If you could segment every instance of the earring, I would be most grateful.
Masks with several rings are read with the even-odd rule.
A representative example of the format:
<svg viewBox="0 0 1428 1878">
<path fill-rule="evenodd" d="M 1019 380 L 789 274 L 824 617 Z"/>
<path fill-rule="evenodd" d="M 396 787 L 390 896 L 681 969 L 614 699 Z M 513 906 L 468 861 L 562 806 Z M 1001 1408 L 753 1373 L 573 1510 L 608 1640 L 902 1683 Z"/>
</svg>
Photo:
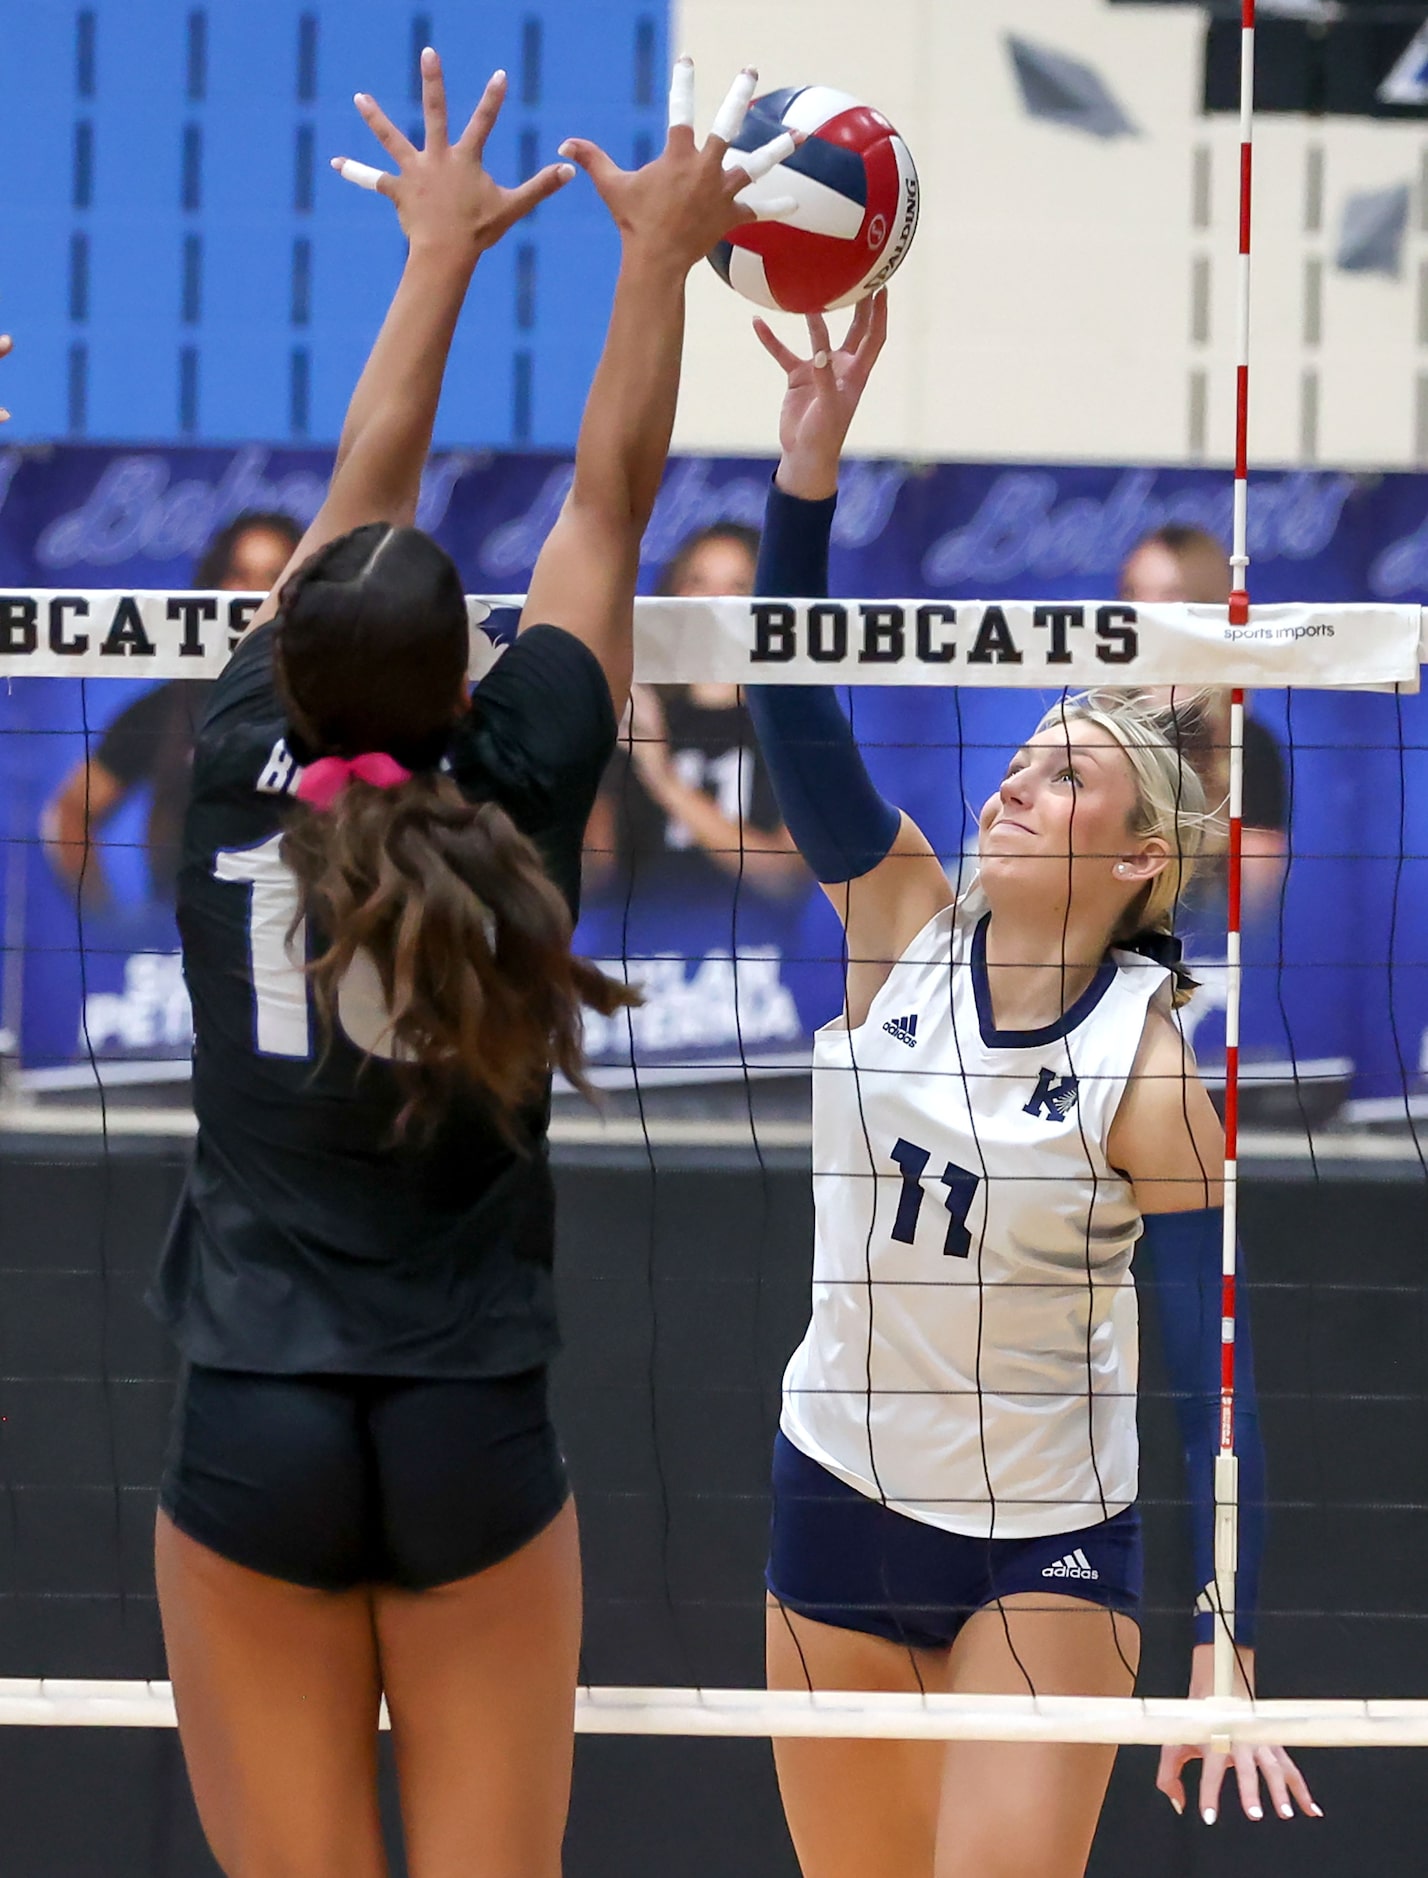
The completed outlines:
<svg viewBox="0 0 1428 1878">
<path fill-rule="evenodd" d="M 1114 871 L 1118 877 L 1125 877 L 1129 870 L 1126 863 L 1123 862 L 1116 864 Z"/>
</svg>

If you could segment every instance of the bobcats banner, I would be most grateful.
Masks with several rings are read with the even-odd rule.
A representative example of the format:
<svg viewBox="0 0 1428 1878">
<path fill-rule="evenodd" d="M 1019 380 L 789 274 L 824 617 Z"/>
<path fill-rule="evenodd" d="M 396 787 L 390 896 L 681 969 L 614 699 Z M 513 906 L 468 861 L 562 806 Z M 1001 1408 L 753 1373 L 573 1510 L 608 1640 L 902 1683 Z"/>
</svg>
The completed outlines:
<svg viewBox="0 0 1428 1878">
<path fill-rule="evenodd" d="M 1418 603 L 1428 596 L 1428 477 L 1304 472 L 1258 476 L 1251 487 L 1251 590 L 1260 610 L 1247 634 L 1231 638 L 1217 609 L 1128 609 L 1116 599 L 1120 565 L 1137 539 L 1168 522 L 1228 533 L 1231 486 L 1219 470 L 861 462 L 846 466 L 834 530 L 832 590 L 857 602 L 669 603 L 640 615 L 643 675 L 676 686 L 693 677 L 849 684 L 854 723 L 879 786 L 919 821 L 956 876 L 979 808 L 1049 699 L 1066 685 L 1214 680 L 1258 685 L 1251 715 L 1288 783 L 1287 866 L 1271 861 L 1247 928 L 1243 1051 L 1248 1079 L 1296 1130 L 1351 1092 L 1362 1113 L 1389 1116 L 1423 1096 L 1428 997 L 1428 708 L 1420 698 L 1307 688 L 1352 682 L 1410 686 L 1416 676 Z M 332 459 L 322 451 L 62 447 L 0 450 L 0 916 L 6 936 L 0 1023 L 31 1082 L 134 1076 L 187 1057 L 189 1019 L 173 925 L 168 835 L 204 690 L 251 611 L 251 598 L 187 592 L 195 560 L 214 531 L 243 510 L 279 510 L 306 524 L 319 506 Z M 642 980 L 647 1002 L 634 1016 L 591 1025 L 593 1055 L 610 1073 L 714 1077 L 806 1058 L 808 1035 L 839 1008 L 841 937 L 823 898 L 805 879 L 765 877 L 767 855 L 683 856 L 603 870 L 596 833 L 579 944 Z M 433 459 L 417 519 L 447 547 L 482 605 L 520 595 L 571 482 L 566 458 L 471 453 Z M 645 591 L 688 534 L 717 520 L 759 524 L 772 464 L 748 459 L 672 461 L 645 545 Z M 1187 1010 L 1200 1060 L 1213 1068 L 1223 1042 L 1223 894 L 1213 878 L 1185 918 L 1203 987 Z M 735 748 L 705 756 L 695 784 L 752 827 L 750 761 Z M 515 618 L 500 607 L 473 622 L 473 671 L 495 657 Z M 86 801 L 96 842 L 82 871 L 60 810 Z"/>
</svg>

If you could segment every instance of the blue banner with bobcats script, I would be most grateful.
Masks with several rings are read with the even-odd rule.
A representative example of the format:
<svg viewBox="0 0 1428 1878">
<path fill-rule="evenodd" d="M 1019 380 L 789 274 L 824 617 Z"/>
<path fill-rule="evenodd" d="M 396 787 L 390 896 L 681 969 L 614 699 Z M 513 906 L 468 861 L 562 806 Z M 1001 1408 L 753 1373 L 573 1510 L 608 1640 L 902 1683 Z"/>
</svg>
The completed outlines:
<svg viewBox="0 0 1428 1878">
<path fill-rule="evenodd" d="M 1248 929 L 1244 1042 L 1249 1076 L 1274 1089 L 1287 1121 L 1352 1094 L 1359 1115 L 1388 1118 L 1428 1087 L 1428 707 L 1418 698 L 1264 692 L 1253 701 L 1254 718 L 1277 744 L 1290 795 L 1287 869 L 1268 866 Z M 63 794 L 91 780 L 105 737 L 152 683 L 17 679 L 0 694 L 1 906 L 5 951 L 0 1017 L 11 1053 L 36 1085 L 91 1077 L 94 1063 L 139 1066 L 186 1058 L 190 1027 L 171 912 L 153 851 L 157 792 L 181 779 L 182 752 L 171 737 L 162 762 L 132 764 L 106 797 L 92 872 L 80 897 L 60 834 Z M 590 954 L 641 979 L 647 1002 L 633 1017 L 591 1022 L 596 1065 L 712 1078 L 750 1064 L 806 1061 L 810 1032 L 838 1009 L 842 956 L 836 922 L 810 882 L 766 879 L 752 856 L 701 864 L 692 838 L 679 866 L 592 867 L 578 942 Z M 1230 486 L 1223 472 L 1142 467 L 919 465 L 864 461 L 846 466 L 834 536 L 832 588 L 845 596 L 1109 598 L 1125 555 L 1147 531 L 1172 521 L 1228 533 Z M 12 592 L 34 587 L 182 587 L 213 531 L 244 510 L 281 510 L 305 524 L 318 509 L 331 463 L 327 453 L 278 449 L 53 447 L 0 450 L 0 585 Z M 1428 595 L 1428 477 L 1302 472 L 1258 476 L 1250 497 L 1255 599 L 1416 601 Z M 1037 716 L 1036 694 L 911 688 L 852 693 L 853 718 L 879 785 L 922 825 L 955 874 L 971 841 L 978 809 Z M 572 466 L 563 457 L 449 452 L 430 462 L 418 518 L 455 557 L 469 592 L 521 591 L 569 486 Z M 644 549 L 645 589 L 689 534 L 720 520 L 759 525 L 771 463 L 757 459 L 672 460 Z M 1211 881 L 1186 914 L 1204 988 L 1190 1008 L 1198 1053 L 1211 1069 L 1223 1050 L 1223 900 Z M 741 813 L 740 776 L 719 757 L 696 784 Z"/>
</svg>

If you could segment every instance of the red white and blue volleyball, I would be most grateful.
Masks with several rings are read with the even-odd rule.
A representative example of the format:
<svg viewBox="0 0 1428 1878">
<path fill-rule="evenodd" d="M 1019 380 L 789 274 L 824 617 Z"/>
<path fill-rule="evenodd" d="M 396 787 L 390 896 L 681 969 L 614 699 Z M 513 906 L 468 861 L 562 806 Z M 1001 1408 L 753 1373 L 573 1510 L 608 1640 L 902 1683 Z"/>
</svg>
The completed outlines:
<svg viewBox="0 0 1428 1878">
<path fill-rule="evenodd" d="M 766 177 L 751 186 L 745 198 L 752 206 L 781 197 L 794 197 L 795 209 L 780 219 L 742 224 L 712 251 L 708 259 L 726 282 L 743 296 L 764 307 L 796 313 L 823 312 L 852 305 L 885 284 L 905 258 L 917 228 L 919 205 L 918 178 L 908 147 L 884 115 L 843 91 L 821 86 L 781 88 L 754 100 L 725 163 L 737 162 L 737 151 L 753 151 L 785 130 L 806 132 L 806 142 Z"/>
</svg>

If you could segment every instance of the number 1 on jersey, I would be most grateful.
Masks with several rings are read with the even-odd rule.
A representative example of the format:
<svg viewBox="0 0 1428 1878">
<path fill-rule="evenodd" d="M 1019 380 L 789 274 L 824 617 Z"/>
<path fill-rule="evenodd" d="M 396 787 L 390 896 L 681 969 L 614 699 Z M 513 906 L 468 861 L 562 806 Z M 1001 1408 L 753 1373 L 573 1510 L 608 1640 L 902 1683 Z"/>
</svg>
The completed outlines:
<svg viewBox="0 0 1428 1878">
<path fill-rule="evenodd" d="M 902 1185 L 891 1236 L 896 1242 L 914 1244 L 924 1193 L 921 1182 L 931 1158 L 931 1151 L 899 1138 L 889 1156 L 902 1175 Z M 979 1184 L 979 1176 L 948 1161 L 938 1179 L 947 1190 L 944 1203 L 950 1217 L 943 1249 L 945 1256 L 967 1258 L 970 1252 L 970 1236 L 965 1221 Z"/>
</svg>

